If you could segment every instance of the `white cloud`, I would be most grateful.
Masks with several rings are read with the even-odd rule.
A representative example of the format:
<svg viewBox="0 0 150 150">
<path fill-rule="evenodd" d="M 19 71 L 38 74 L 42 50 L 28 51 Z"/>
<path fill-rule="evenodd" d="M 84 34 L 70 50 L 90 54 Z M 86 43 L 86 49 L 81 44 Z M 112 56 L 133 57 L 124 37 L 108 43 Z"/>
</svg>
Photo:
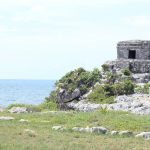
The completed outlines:
<svg viewBox="0 0 150 150">
<path fill-rule="evenodd" d="M 138 27 L 150 27 L 150 16 L 128 16 L 130 17 L 126 17 L 124 20 L 127 24 Z"/>
</svg>

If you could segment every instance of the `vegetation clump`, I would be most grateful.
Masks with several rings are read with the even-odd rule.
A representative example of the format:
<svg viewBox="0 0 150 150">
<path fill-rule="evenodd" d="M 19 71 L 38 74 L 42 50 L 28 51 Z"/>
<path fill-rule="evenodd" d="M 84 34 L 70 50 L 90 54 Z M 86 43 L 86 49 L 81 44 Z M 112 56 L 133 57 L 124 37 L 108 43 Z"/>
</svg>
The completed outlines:
<svg viewBox="0 0 150 150">
<path fill-rule="evenodd" d="M 94 70 L 90 72 L 91 71 L 86 71 L 86 70 L 82 68 L 79 68 L 75 70 L 68 73 L 63 77 L 61 78 L 56 85 L 60 86 L 59 85 L 58 83 L 62 83 L 65 89 L 70 93 L 71 93 L 77 88 L 79 88 L 81 92 L 82 95 L 86 93 L 88 90 L 88 88 L 92 87 L 96 82 L 100 81 L 101 77 L 101 75 L 99 69 L 95 68 Z"/>
<path fill-rule="evenodd" d="M 126 68 L 122 70 L 122 73 L 126 76 L 131 76 L 131 71 L 127 68 Z"/>
<path fill-rule="evenodd" d="M 95 103 L 104 103 L 102 104 L 106 103 L 109 103 L 110 104 L 114 102 L 113 98 L 114 100 L 114 97 L 113 96 L 109 96 L 109 95 L 104 86 L 99 86 L 95 87 L 95 88 L 92 93 L 88 96 L 88 100 Z"/>
<path fill-rule="evenodd" d="M 119 95 L 122 95 L 127 94 L 125 95 L 133 94 L 135 90 L 135 85 L 131 79 L 131 74 L 130 70 L 126 68 L 124 69 L 120 72 L 115 71 L 115 69 L 111 70 L 107 64 L 103 64 L 101 72 L 98 68 L 96 68 L 92 71 L 88 71 L 82 68 L 75 69 L 74 71 L 71 71 L 64 76 L 59 80 L 56 83 L 56 87 L 55 91 L 51 92 L 50 96 L 46 98 L 46 99 L 45 103 L 41 106 L 48 108 L 52 108 L 54 109 L 55 107 L 60 89 L 64 89 L 67 94 L 71 96 L 75 89 L 79 89 L 82 96 L 92 90 L 92 91 L 88 97 L 88 100 L 92 102 L 99 103 L 109 103 L 109 104 L 114 102 L 114 98 Z M 50 104 L 48 103 L 51 102 Z"/>
<path fill-rule="evenodd" d="M 119 95 L 122 95 L 127 94 L 125 95 L 133 94 L 134 92 L 134 90 L 135 86 L 133 82 L 129 80 L 126 80 L 122 82 L 114 83 L 113 85 L 109 84 L 100 85 L 94 88 L 92 93 L 88 96 L 89 101 L 90 101 L 98 103 L 108 103 L 110 104 L 114 102 L 114 98 Z"/>
<path fill-rule="evenodd" d="M 109 66 L 107 64 L 103 64 L 102 67 L 103 71 L 105 72 L 109 71 Z"/>
<path fill-rule="evenodd" d="M 100 82 L 101 78 L 101 74 L 100 70 L 96 68 L 92 71 L 86 71 L 86 70 L 82 68 L 79 68 L 75 70 L 68 73 L 60 79 L 60 80 L 56 82 L 56 87 L 57 87 L 55 91 L 51 92 L 50 96 L 46 98 L 46 101 L 49 102 L 49 101 L 56 102 L 57 100 L 57 95 L 59 91 L 60 88 L 61 90 L 61 88 L 66 90 L 69 95 L 71 95 L 73 91 L 77 88 L 80 90 L 81 94 L 82 95 L 83 95 L 88 92 L 91 87 L 95 85 L 94 84 L 97 82 Z"/>
<path fill-rule="evenodd" d="M 149 94 L 150 92 L 150 83 L 147 83 L 143 85 L 136 85 L 135 90 L 136 93 L 143 94 Z"/>
</svg>

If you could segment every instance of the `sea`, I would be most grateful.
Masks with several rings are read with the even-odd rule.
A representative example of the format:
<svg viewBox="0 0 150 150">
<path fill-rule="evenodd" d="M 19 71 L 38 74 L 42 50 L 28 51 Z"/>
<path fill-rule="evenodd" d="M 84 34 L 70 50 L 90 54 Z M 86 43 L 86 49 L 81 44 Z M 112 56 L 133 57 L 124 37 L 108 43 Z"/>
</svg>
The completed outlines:
<svg viewBox="0 0 150 150">
<path fill-rule="evenodd" d="M 19 104 L 17 103 L 26 104 L 30 104 L 37 105 L 41 103 L 45 100 L 45 97 L 48 97 L 50 93 L 55 87 L 55 81 L 53 80 L 0 80 L 0 107 L 6 107 L 11 104 Z"/>
</svg>

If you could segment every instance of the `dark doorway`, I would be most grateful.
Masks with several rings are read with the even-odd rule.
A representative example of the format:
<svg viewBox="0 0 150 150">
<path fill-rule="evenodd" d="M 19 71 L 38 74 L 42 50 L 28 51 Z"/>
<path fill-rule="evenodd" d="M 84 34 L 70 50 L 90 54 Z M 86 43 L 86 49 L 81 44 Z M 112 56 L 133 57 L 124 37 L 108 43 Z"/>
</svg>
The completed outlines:
<svg viewBox="0 0 150 150">
<path fill-rule="evenodd" d="M 128 58 L 131 59 L 136 59 L 136 51 L 134 50 L 129 50 L 129 54 Z"/>
</svg>

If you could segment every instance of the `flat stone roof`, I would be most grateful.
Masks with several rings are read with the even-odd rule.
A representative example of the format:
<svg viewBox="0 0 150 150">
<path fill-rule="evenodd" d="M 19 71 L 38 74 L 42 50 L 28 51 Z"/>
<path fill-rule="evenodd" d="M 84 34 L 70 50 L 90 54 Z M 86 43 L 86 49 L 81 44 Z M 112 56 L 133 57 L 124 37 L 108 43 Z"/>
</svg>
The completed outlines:
<svg viewBox="0 0 150 150">
<path fill-rule="evenodd" d="M 127 40 L 125 41 L 120 41 L 118 42 L 119 44 L 123 43 L 121 44 L 126 43 L 142 43 L 147 42 L 145 43 L 150 42 L 150 40 Z"/>
</svg>

